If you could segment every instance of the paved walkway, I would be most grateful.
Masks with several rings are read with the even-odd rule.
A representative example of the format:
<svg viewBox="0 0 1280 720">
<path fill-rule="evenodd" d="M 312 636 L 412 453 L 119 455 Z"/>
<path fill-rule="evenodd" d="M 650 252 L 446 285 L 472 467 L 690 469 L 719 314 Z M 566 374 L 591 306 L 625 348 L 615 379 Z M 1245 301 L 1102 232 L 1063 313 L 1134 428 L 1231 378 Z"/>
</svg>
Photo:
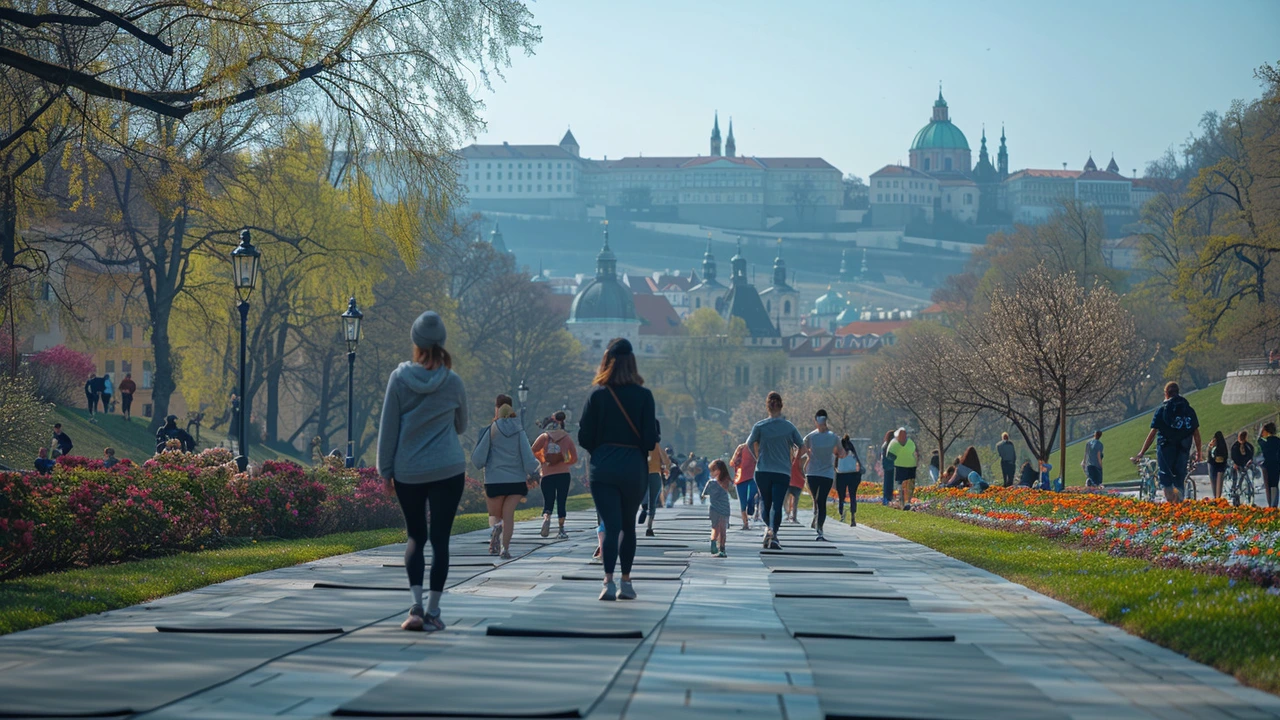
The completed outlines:
<svg viewBox="0 0 1280 720">
<path fill-rule="evenodd" d="M 761 718 L 1280 718 L 1280 698 L 1239 686 L 1232 678 L 1126 634 L 1062 604 L 916 544 L 872 530 L 828 523 L 829 543 L 818 544 L 804 525 L 783 528 L 784 553 L 760 553 L 756 532 L 731 531 L 728 559 L 708 555 L 704 506 L 661 511 L 655 538 L 641 538 L 636 602 L 598 603 L 599 567 L 588 563 L 595 543 L 592 515 L 576 512 L 570 519 L 570 541 L 541 540 L 532 522 L 517 528 L 516 560 L 496 565 L 486 551 L 486 532 L 457 536 L 443 614 L 450 629 L 430 636 L 398 630 L 407 602 L 400 546 L 390 546 L 256 575 L 143 605 L 0 638 L 0 716 L 135 715 L 148 718 L 252 718 L 268 716 L 694 718 L 730 716 Z"/>
</svg>

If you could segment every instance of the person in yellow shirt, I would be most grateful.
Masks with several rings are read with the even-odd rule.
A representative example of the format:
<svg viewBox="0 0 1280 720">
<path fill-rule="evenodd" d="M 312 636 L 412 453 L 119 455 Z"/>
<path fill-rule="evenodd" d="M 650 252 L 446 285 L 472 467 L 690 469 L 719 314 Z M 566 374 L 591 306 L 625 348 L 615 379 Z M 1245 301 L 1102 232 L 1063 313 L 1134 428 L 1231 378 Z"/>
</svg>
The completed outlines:
<svg viewBox="0 0 1280 720">
<path fill-rule="evenodd" d="M 893 457 L 894 473 L 894 481 L 900 488 L 904 510 L 911 510 L 911 504 L 919 457 L 915 442 L 907 436 L 907 431 L 906 427 L 899 427 L 895 436 L 890 442 L 887 448 L 887 454 Z"/>
</svg>

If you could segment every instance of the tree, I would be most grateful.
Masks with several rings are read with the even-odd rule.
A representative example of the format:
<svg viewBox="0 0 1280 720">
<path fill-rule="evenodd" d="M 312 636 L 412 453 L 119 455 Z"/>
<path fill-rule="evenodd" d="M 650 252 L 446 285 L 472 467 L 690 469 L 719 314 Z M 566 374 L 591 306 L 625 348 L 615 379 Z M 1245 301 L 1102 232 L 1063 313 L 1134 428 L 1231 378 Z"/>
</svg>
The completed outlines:
<svg viewBox="0 0 1280 720">
<path fill-rule="evenodd" d="M 65 156 L 64 196 L 95 209 L 87 223 L 56 241 L 72 244 L 101 264 L 129 267 L 138 272 L 151 319 L 156 419 L 165 416 L 180 368 L 171 337 L 172 308 L 186 291 L 192 253 L 216 238 L 231 236 L 239 227 L 211 228 L 199 225 L 207 200 L 230 168 L 223 162 L 248 145 L 272 145 L 302 110 L 319 119 L 340 163 L 333 172 L 376 191 L 380 204 L 363 208 L 368 234 L 385 234 L 409 263 L 416 262 L 423 228 L 433 229 L 446 212 L 456 188 L 452 150 L 481 127 L 480 102 L 471 92 L 476 75 L 484 82 L 508 63 L 510 47 L 530 50 L 539 39 L 528 9 L 514 0 L 433 3 L 326 0 L 298 5 L 264 4 L 239 12 L 213 5 L 137 5 L 115 13 L 85 0 L 67 0 L 46 5 L 32 2 L 0 15 L 0 32 L 20 34 L 34 55 L 8 45 L 0 49 L 0 69 L 38 80 L 46 94 L 64 93 L 77 122 L 84 128 Z M 61 40 L 71 29 L 91 35 L 88 41 L 71 46 Z"/>
<path fill-rule="evenodd" d="M 1134 345 L 1134 322 L 1122 308 L 1117 295 L 1106 286 L 1081 287 L 1073 273 L 1056 274 L 1043 264 L 1005 286 L 997 287 L 991 295 L 990 308 L 981 324 L 960 333 L 965 351 L 955 366 L 959 368 L 957 397 L 970 408 L 995 410 L 1009 419 L 1037 458 L 1047 461 L 1056 442 L 1060 448 L 1059 466 L 1065 477 L 1066 425 L 1069 418 L 1095 414 L 1116 401 L 1115 393 L 1129 372 L 1143 362 Z"/>
<path fill-rule="evenodd" d="M 805 174 L 802 179 L 787 185 L 787 196 L 794 209 L 797 224 L 802 225 L 806 222 L 805 216 L 820 199 L 817 190 L 815 181 L 811 175 Z"/>
<path fill-rule="evenodd" d="M 869 209 L 869 188 L 861 177 L 853 174 L 847 174 L 842 178 L 843 196 L 842 206 L 847 209 Z"/>
<path fill-rule="evenodd" d="M 739 317 L 726 320 L 712 308 L 702 308 L 690 314 L 682 323 L 679 336 L 668 344 L 663 366 L 667 377 L 679 385 L 694 401 L 697 417 L 707 419 L 709 406 L 726 405 L 728 388 L 733 384 L 732 371 L 739 363 L 743 353 L 743 341 L 747 336 L 745 324 Z"/>
<path fill-rule="evenodd" d="M 938 451 L 940 462 L 945 463 L 949 447 L 966 433 L 980 408 L 960 400 L 955 379 L 958 366 L 965 361 L 949 330 L 933 323 L 921 323 L 905 329 L 896 344 L 885 351 L 888 357 L 877 376 L 876 393 L 882 403 L 909 412 Z"/>
<path fill-rule="evenodd" d="M 1102 250 L 1102 242 L 1106 236 L 1105 225 L 1101 211 L 1076 200 L 1067 200 L 1045 222 L 1035 225 L 1016 225 L 1012 231 L 995 233 L 989 236 L 986 244 L 976 252 L 970 262 L 971 271 L 982 278 L 979 289 L 988 292 L 993 288 L 1016 278 L 1043 263 L 1051 271 L 1058 274 L 1075 273 L 1083 285 L 1090 286 L 1097 282 L 1112 286 L 1122 282 L 1124 274 L 1107 266 Z"/>
<path fill-rule="evenodd" d="M 36 396 L 33 382 L 28 378 L 21 376 L 0 375 L 0 439 L 0 465 L 10 468 L 28 467 L 40 447 L 48 442 L 50 435 L 48 418 L 54 407 L 43 402 Z"/>
</svg>

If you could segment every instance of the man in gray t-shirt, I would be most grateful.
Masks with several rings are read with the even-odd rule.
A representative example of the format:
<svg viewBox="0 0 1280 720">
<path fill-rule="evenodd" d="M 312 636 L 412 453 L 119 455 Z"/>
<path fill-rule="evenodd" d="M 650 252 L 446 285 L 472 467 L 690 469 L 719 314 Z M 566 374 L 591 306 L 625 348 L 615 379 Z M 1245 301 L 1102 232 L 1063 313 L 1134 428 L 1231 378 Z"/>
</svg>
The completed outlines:
<svg viewBox="0 0 1280 720">
<path fill-rule="evenodd" d="M 816 428 L 804 437 L 803 451 L 807 458 L 805 472 L 809 490 L 813 501 L 817 534 L 818 540 L 823 540 L 823 528 L 826 516 L 827 500 L 835 480 L 835 459 L 844 454 L 837 435 L 828 428 L 826 410 L 819 410 L 815 416 Z"/>
<path fill-rule="evenodd" d="M 1103 446 L 1100 440 L 1102 431 L 1095 431 L 1094 437 L 1085 444 L 1083 465 L 1087 476 L 1087 486 L 1103 486 L 1102 474 Z"/>
</svg>

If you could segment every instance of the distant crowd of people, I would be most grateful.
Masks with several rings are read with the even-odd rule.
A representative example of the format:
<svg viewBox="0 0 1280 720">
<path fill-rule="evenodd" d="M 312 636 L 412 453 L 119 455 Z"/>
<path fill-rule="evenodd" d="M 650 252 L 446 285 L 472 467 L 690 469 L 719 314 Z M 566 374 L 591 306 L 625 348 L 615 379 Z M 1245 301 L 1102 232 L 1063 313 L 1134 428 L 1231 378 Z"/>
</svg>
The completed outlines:
<svg viewBox="0 0 1280 720">
<path fill-rule="evenodd" d="M 130 419 L 133 399 L 137 386 L 130 373 L 126 373 L 124 378 L 117 386 L 113 381 L 109 372 L 101 376 L 91 373 L 84 386 L 84 390 L 90 422 L 95 423 L 100 406 L 102 413 L 110 414 L 115 411 L 116 405 L 114 398 L 118 395 L 121 414 L 124 419 Z"/>
</svg>

